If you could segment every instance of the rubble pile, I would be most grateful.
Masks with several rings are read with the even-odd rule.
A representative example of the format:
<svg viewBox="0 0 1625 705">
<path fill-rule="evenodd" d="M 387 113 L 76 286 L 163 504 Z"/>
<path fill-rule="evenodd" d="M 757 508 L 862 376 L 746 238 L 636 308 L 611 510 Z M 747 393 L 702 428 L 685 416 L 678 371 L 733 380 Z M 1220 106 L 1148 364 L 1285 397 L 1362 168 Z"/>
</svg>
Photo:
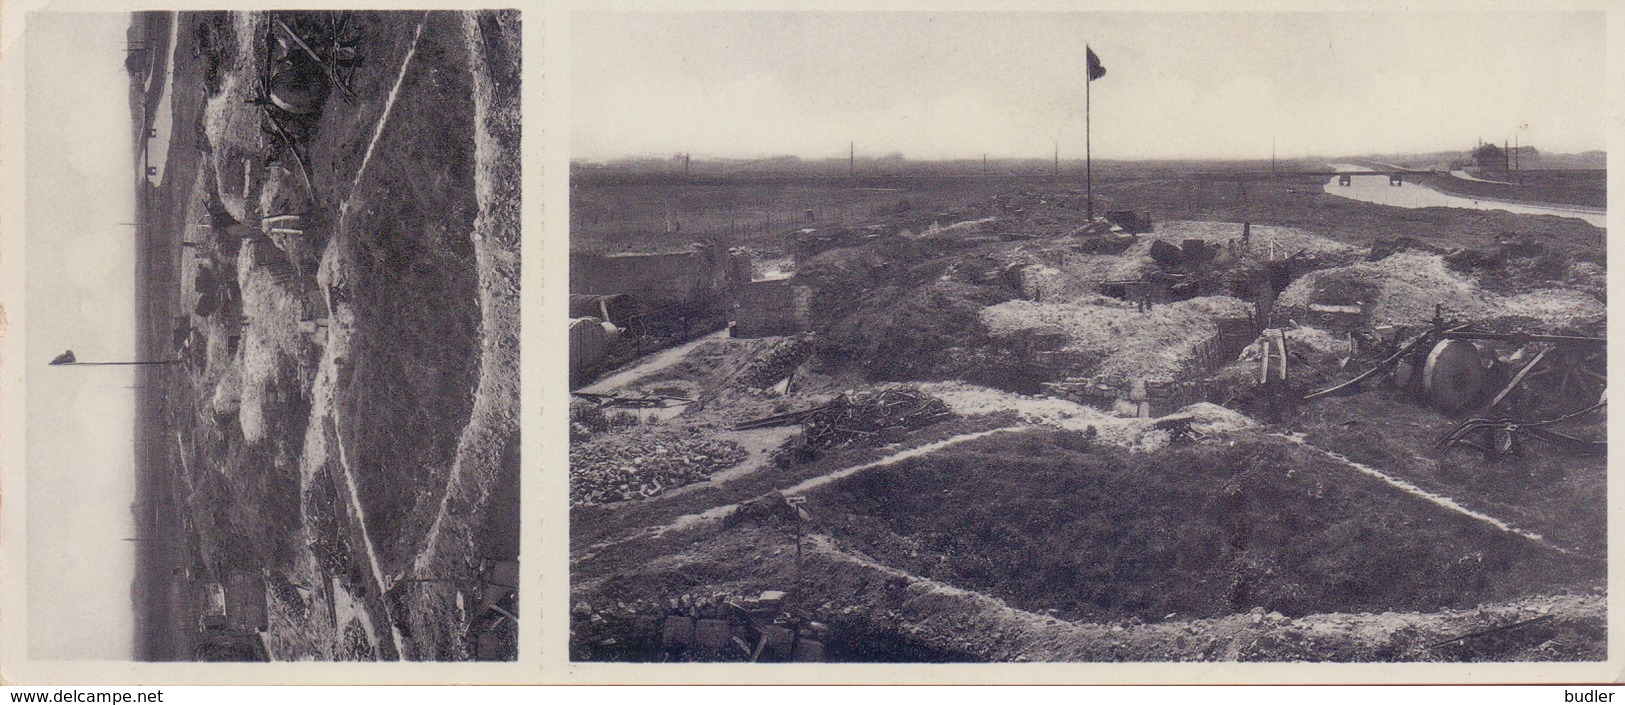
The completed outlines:
<svg viewBox="0 0 1625 705">
<path fill-rule="evenodd" d="M 1125 303 L 1064 304 L 1014 300 L 981 309 L 981 319 L 994 336 L 1002 337 L 1023 331 L 1062 335 L 1068 340 L 1064 351 L 1101 359 L 1096 370 L 1076 372 L 1155 381 L 1171 381 L 1187 368 L 1196 348 L 1218 331 L 1217 321 L 1222 318 L 1246 318 L 1251 308 L 1239 299 L 1211 295 L 1159 306 L 1143 313 Z"/>
<path fill-rule="evenodd" d="M 1474 281 L 1451 270 L 1439 255 L 1407 250 L 1396 253 L 1376 262 L 1358 262 L 1349 266 L 1312 271 L 1291 284 L 1279 297 L 1276 305 L 1286 307 L 1307 307 L 1310 303 L 1319 302 L 1324 291 L 1355 284 L 1372 289 L 1376 300 L 1367 302 L 1372 325 L 1413 324 L 1431 319 L 1435 304 L 1442 304 L 1446 310 L 1463 312 L 1467 315 L 1478 315 L 1490 310 L 1490 297 Z"/>
<path fill-rule="evenodd" d="M 1432 319 L 1435 303 L 1453 315 L 1469 318 L 1520 317 L 1528 320 L 1530 331 L 1565 330 L 1593 324 L 1605 319 L 1605 307 L 1591 295 L 1572 290 L 1543 288 L 1508 296 L 1486 289 L 1474 277 L 1454 271 L 1440 255 L 1412 250 L 1403 250 L 1377 261 L 1362 261 L 1347 266 L 1311 271 L 1283 291 L 1276 305 L 1291 308 L 1305 307 L 1311 303 L 1329 303 L 1335 292 L 1361 290 L 1368 292 L 1372 325 L 1415 325 Z"/>
<path fill-rule="evenodd" d="M 823 660 L 830 627 L 807 618 L 790 606 L 786 591 L 766 590 L 755 595 L 743 596 L 720 592 L 687 592 L 667 600 L 639 600 L 596 606 L 581 600 L 572 608 L 571 648 L 583 660 L 622 657 L 697 662 L 815 662 Z"/>
<path fill-rule="evenodd" d="M 1524 329 L 1534 332 L 1564 332 L 1599 327 L 1606 321 L 1606 306 L 1595 297 L 1581 291 L 1558 289 L 1540 289 L 1509 297 L 1500 303 L 1497 313 L 1503 316 L 1530 319 Z"/>
<path fill-rule="evenodd" d="M 912 387 L 890 387 L 874 390 L 848 391 L 803 417 L 804 431 L 787 442 L 783 451 L 806 455 L 908 432 L 953 417 L 954 413 L 943 400 Z"/>
<path fill-rule="evenodd" d="M 705 439 L 688 433 L 652 431 L 635 435 L 614 435 L 572 445 L 570 456 L 572 506 L 589 506 L 657 496 L 666 490 L 704 480 L 714 473 L 736 465 L 746 457 L 745 449 L 733 441 Z"/>
<path fill-rule="evenodd" d="M 786 377 L 812 355 L 815 346 L 811 335 L 800 335 L 783 340 L 749 362 L 739 375 L 738 382 L 744 387 L 758 389 L 770 387 Z"/>
</svg>

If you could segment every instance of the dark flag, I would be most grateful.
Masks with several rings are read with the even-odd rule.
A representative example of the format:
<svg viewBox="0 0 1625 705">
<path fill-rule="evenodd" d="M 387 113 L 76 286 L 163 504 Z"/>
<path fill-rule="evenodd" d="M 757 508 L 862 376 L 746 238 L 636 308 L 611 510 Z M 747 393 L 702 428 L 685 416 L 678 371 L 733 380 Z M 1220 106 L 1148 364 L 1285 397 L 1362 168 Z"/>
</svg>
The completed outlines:
<svg viewBox="0 0 1625 705">
<path fill-rule="evenodd" d="M 74 354 L 70 349 L 64 353 L 59 355 L 50 362 L 49 365 L 60 365 L 73 364 L 77 361 Z"/>
<path fill-rule="evenodd" d="M 1106 70 L 1101 63 L 1098 56 L 1092 50 L 1086 46 L 1088 71 L 1088 80 L 1092 81 L 1106 76 Z"/>
</svg>

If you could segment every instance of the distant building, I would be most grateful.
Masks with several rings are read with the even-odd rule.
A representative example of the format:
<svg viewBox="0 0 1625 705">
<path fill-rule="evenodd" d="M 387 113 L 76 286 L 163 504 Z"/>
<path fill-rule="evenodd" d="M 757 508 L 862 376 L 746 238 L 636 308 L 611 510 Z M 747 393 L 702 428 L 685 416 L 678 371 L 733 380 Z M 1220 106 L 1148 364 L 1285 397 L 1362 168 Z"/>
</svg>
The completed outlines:
<svg viewBox="0 0 1625 705">
<path fill-rule="evenodd" d="M 1471 155 L 1472 163 L 1476 169 L 1487 172 L 1504 173 L 1508 170 L 1508 156 L 1505 150 L 1493 144 L 1486 143 L 1473 151 Z"/>
</svg>

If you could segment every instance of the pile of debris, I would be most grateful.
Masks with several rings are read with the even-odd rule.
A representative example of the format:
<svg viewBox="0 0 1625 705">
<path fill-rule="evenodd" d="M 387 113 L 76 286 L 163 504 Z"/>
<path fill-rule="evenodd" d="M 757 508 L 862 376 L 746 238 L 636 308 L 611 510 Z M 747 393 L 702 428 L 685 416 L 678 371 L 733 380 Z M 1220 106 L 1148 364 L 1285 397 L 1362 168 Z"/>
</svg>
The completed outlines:
<svg viewBox="0 0 1625 705">
<path fill-rule="evenodd" d="M 1134 306 L 1098 299 L 1092 303 L 1065 304 L 1014 300 L 983 308 L 979 315 L 993 336 L 1001 338 L 1023 331 L 1064 336 L 1067 342 L 1061 352 L 1078 358 L 1072 372 L 1161 381 L 1173 381 L 1186 371 L 1200 346 L 1219 332 L 1219 320 L 1248 318 L 1252 309 L 1243 301 L 1225 296 L 1196 297 L 1140 312 Z"/>
<path fill-rule="evenodd" d="M 799 415 L 799 420 L 804 426 L 803 433 L 787 441 L 780 453 L 809 460 L 827 450 L 896 437 L 954 416 L 953 411 L 940 399 L 912 387 L 900 386 L 874 390 L 850 391 L 843 393 L 822 406 Z"/>
<path fill-rule="evenodd" d="M 1371 325 L 1411 325 L 1431 318 L 1435 304 L 1476 316 L 1492 310 L 1491 297 L 1469 278 L 1452 271 L 1439 255 L 1406 250 L 1373 262 L 1362 261 L 1347 266 L 1312 271 L 1292 283 L 1279 297 L 1276 305 L 1291 315 L 1293 309 L 1306 309 L 1314 303 L 1353 304 L 1338 297 L 1339 293 L 1359 291 L 1366 295 L 1359 304 L 1366 308 Z"/>
<path fill-rule="evenodd" d="M 598 404 L 577 398 L 572 400 L 569 407 L 570 435 L 572 443 L 584 441 L 597 434 L 619 428 L 624 428 L 637 425 L 640 420 L 636 415 L 630 412 L 607 412 Z"/>
<path fill-rule="evenodd" d="M 811 335 L 798 335 L 784 340 L 776 344 L 764 353 L 751 360 L 739 374 L 738 381 L 744 387 L 755 389 L 764 389 L 772 386 L 788 377 L 804 362 L 811 356 L 814 350 L 814 343 Z"/>
<path fill-rule="evenodd" d="M 638 600 L 597 608 L 583 600 L 572 608 L 571 637 L 573 653 L 581 660 L 668 660 L 698 662 L 822 662 L 830 628 L 802 616 L 790 606 L 786 591 L 769 590 L 745 598 L 725 593 L 684 593 L 665 602 Z"/>
<path fill-rule="evenodd" d="M 1282 293 L 1276 304 L 1287 317 L 1297 316 L 1318 304 L 1355 304 L 1366 310 L 1370 325 L 1416 325 L 1431 318 L 1436 305 L 1464 317 L 1476 319 L 1515 318 L 1527 328 L 1544 332 L 1586 329 L 1606 319 L 1606 307 L 1592 295 L 1570 289 L 1540 288 L 1507 295 L 1485 288 L 1478 279 L 1454 270 L 1441 255 L 1413 250 L 1403 250 L 1376 261 L 1362 261 L 1346 266 L 1312 271 L 1297 280 Z"/>
<path fill-rule="evenodd" d="M 572 506 L 590 506 L 657 496 L 667 490 L 704 480 L 714 473 L 736 465 L 746 457 L 746 451 L 733 441 L 704 439 L 689 433 L 652 431 L 636 435 L 609 435 L 588 442 L 572 444 L 570 456 Z"/>
</svg>

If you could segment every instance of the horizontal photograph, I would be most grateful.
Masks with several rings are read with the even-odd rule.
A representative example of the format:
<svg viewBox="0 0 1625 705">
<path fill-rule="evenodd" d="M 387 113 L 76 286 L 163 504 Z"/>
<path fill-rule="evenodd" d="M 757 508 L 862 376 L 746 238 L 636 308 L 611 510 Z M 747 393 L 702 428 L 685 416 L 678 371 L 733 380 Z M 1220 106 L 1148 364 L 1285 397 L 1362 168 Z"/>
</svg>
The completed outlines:
<svg viewBox="0 0 1625 705">
<path fill-rule="evenodd" d="M 1599 662 L 1607 659 L 1606 52 L 1603 13 L 771 12 L 569 12 L 570 660 L 579 663 Z"/>
</svg>

